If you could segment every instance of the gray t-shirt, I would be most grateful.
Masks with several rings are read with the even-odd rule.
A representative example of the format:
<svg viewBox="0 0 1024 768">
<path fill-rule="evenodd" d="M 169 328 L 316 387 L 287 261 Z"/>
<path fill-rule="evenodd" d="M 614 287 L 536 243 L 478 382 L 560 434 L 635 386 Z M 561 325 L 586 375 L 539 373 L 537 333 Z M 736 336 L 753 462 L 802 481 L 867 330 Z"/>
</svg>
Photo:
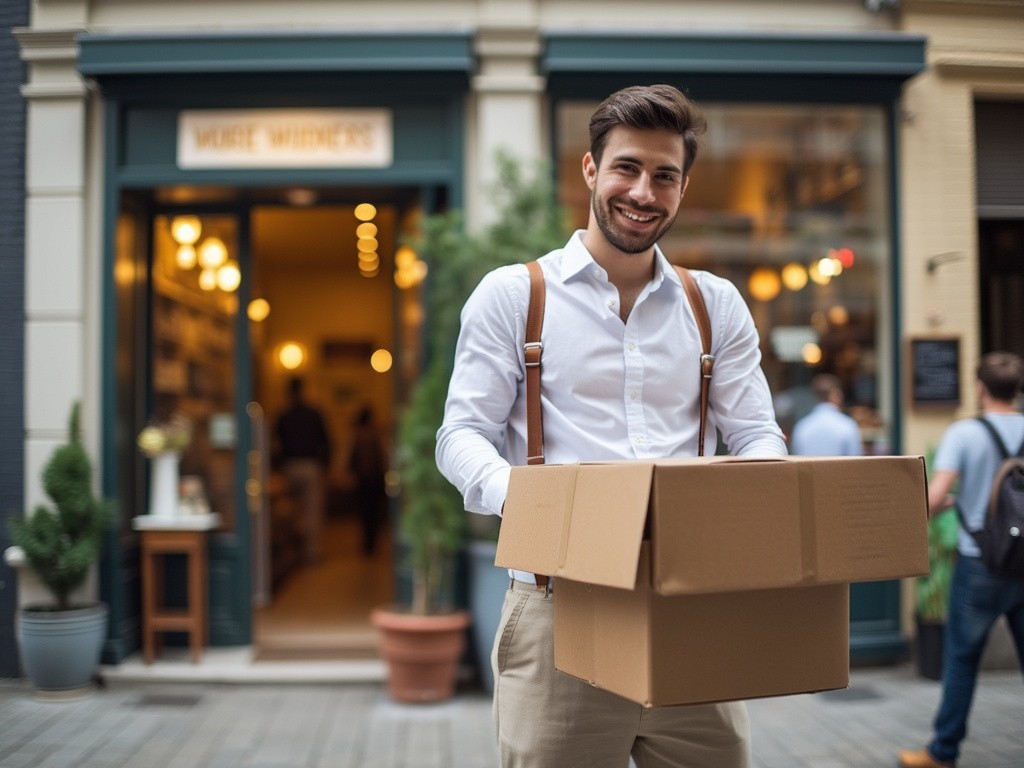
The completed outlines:
<svg viewBox="0 0 1024 768">
<path fill-rule="evenodd" d="M 933 470 L 950 470 L 959 473 L 959 489 L 956 494 L 958 504 L 968 526 L 975 531 L 982 527 L 987 508 L 993 478 L 1002 460 L 992 438 L 981 424 L 972 418 L 955 421 L 945 432 L 936 453 L 933 464 Z M 1024 414 L 989 414 L 984 417 L 996 428 L 1008 450 L 1012 453 L 1019 448 L 1024 437 Z M 972 537 L 961 529 L 958 549 L 964 555 L 979 556 L 980 552 Z"/>
</svg>

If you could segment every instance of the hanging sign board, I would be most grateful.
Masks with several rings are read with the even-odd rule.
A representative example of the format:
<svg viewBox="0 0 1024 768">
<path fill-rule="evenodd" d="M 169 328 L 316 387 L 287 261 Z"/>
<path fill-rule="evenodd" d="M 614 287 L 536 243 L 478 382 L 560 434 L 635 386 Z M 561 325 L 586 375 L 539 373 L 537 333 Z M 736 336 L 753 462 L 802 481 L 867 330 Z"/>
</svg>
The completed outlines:
<svg viewBox="0 0 1024 768">
<path fill-rule="evenodd" d="M 912 404 L 916 406 L 958 406 L 961 400 L 960 385 L 960 370 L 959 337 L 916 337 L 909 340 L 910 387 Z"/>
<path fill-rule="evenodd" d="M 393 154 L 392 112 L 386 109 L 252 109 L 248 110 L 185 110 L 179 113 L 178 127 L 177 166 L 184 169 L 236 168 L 383 168 L 391 165 Z"/>
</svg>

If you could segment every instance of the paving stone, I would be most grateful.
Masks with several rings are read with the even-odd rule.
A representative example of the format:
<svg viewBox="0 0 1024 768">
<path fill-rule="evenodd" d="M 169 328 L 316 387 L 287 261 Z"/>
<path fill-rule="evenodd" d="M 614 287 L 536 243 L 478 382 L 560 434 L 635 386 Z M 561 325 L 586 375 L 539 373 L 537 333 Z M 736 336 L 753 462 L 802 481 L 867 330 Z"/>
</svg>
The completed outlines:
<svg viewBox="0 0 1024 768">
<path fill-rule="evenodd" d="M 153 768 L 474 768 L 497 767 L 489 696 L 462 691 L 452 701 L 431 705 L 403 705 L 390 701 L 382 685 L 375 683 L 329 684 L 250 684 L 114 682 L 82 699 L 62 702 L 39 702 L 24 682 L 0 680 L 0 768 Z M 898 749 L 919 746 L 927 739 L 940 692 L 938 683 L 918 677 L 909 666 L 853 669 L 848 691 L 755 700 L 748 703 L 752 734 L 753 768 L 862 768 L 893 767 Z M 985 671 L 980 678 L 970 730 L 959 764 L 962 768 L 1021 768 L 1024 764 L 1024 690 L 1019 672 Z"/>
</svg>

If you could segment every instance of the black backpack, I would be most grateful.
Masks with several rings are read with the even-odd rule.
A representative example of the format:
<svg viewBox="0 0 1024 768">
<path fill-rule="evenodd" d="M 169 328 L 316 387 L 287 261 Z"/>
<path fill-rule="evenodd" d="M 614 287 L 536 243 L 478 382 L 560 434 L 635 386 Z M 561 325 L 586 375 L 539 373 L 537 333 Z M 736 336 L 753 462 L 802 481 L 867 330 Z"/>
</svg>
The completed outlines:
<svg viewBox="0 0 1024 768">
<path fill-rule="evenodd" d="M 1003 460 L 994 478 L 985 520 L 982 530 L 972 531 L 968 529 L 960 512 L 961 521 L 979 546 L 983 562 L 992 573 L 1005 578 L 1024 579 L 1024 441 L 1018 450 L 1016 456 L 1012 457 L 995 428 L 984 418 L 978 417 L 997 445 Z"/>
</svg>

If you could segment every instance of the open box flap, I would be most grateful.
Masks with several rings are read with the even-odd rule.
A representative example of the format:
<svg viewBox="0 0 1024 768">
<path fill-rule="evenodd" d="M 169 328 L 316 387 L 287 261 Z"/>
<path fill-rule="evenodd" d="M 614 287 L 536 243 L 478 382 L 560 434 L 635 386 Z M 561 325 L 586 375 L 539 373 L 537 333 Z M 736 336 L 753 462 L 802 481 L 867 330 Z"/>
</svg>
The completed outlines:
<svg viewBox="0 0 1024 768">
<path fill-rule="evenodd" d="M 500 566 L 530 572 L 632 590 L 636 584 L 638 559 L 647 515 L 653 464 L 645 462 L 614 462 L 582 465 L 550 465 L 512 468 L 495 563 Z"/>
<path fill-rule="evenodd" d="M 563 534 L 568 525 L 579 464 L 543 466 L 512 467 L 495 560 L 495 565 L 543 575 L 554 575 L 560 566 Z"/>
<path fill-rule="evenodd" d="M 586 464 L 581 466 L 575 490 L 570 529 L 566 538 L 567 545 L 559 575 L 579 581 L 630 590 L 636 586 L 639 556 L 648 512 L 653 464 L 644 462 Z"/>
</svg>

